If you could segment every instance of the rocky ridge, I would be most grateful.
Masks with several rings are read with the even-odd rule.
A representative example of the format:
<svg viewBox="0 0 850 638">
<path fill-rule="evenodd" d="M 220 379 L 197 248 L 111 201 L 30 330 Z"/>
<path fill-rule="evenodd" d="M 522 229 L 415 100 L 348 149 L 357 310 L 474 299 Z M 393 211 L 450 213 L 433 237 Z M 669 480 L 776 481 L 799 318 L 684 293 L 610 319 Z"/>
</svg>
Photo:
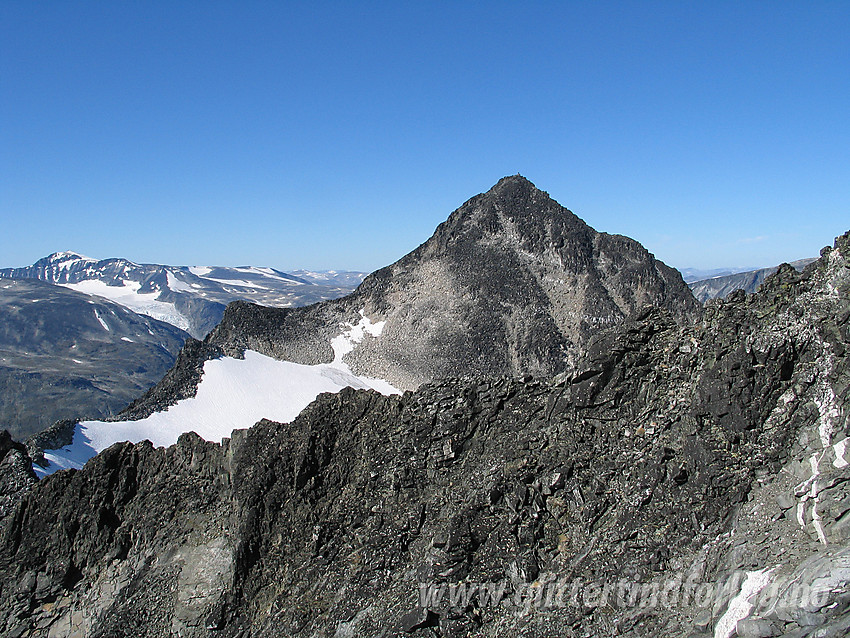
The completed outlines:
<svg viewBox="0 0 850 638">
<path fill-rule="evenodd" d="M 7 635 L 164 636 L 615 636 L 843 636 L 850 625 L 850 534 L 850 461 L 847 457 L 850 322 L 850 233 L 801 274 L 784 266 L 754 295 L 737 294 L 708 304 L 701 323 L 680 326 L 667 310 L 648 310 L 591 337 L 584 354 L 556 378 L 446 379 L 394 398 L 352 389 L 320 397 L 290 425 L 262 422 L 218 446 L 188 433 L 169 449 L 118 443 L 76 472 L 60 472 L 38 483 L 0 524 L 0 629 Z"/>
</svg>

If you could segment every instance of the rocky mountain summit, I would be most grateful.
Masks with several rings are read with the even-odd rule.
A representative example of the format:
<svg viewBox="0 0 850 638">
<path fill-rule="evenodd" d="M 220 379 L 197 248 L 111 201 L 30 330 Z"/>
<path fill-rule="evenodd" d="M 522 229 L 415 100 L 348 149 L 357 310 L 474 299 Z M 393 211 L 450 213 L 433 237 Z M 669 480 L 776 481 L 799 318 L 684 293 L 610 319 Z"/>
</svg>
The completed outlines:
<svg viewBox="0 0 850 638">
<path fill-rule="evenodd" d="M 11 636 L 554 636 L 844 636 L 850 627 L 850 461 L 847 452 L 850 324 L 850 233 L 802 273 L 783 266 L 751 297 L 741 293 L 708 304 L 700 323 L 679 325 L 670 311 L 652 308 L 592 335 L 570 369 L 555 377 L 450 379 L 429 383 L 400 397 L 353 390 L 321 396 L 290 425 L 264 421 L 218 445 L 187 433 L 174 447 L 155 449 L 149 444 L 116 444 L 77 471 L 57 472 L 24 493 L 0 526 L 0 630 Z"/>
<path fill-rule="evenodd" d="M 685 323 L 698 317 L 699 307 L 678 272 L 655 259 L 645 248 L 630 238 L 598 232 L 519 175 L 504 178 L 486 193 L 475 196 L 451 214 L 425 243 L 393 264 L 373 273 L 349 296 L 301 308 L 266 308 L 247 303 L 231 303 L 218 327 L 201 344 L 191 343 L 175 371 L 124 415 L 136 419 L 194 394 L 204 359 L 226 355 L 240 357 L 247 348 L 274 358 L 309 365 L 328 363 L 336 357 L 332 342 L 345 330 L 383 322 L 379 339 L 366 335 L 343 359 L 354 373 L 386 380 L 399 389 L 413 389 L 435 379 L 529 374 L 548 376 L 567 370 L 594 334 L 627 318 L 647 306 L 666 307 L 676 322 Z"/>
</svg>

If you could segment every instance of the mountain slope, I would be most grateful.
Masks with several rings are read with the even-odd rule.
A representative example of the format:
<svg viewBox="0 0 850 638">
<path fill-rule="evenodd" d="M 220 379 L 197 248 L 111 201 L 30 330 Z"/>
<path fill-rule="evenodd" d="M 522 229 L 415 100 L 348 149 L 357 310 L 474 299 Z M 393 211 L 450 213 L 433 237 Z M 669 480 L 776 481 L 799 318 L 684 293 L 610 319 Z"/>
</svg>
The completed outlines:
<svg viewBox="0 0 850 638">
<path fill-rule="evenodd" d="M 37 280 L 0 279 L 0 424 L 20 438 L 44 429 L 59 419 L 108 417 L 115 414 L 158 381 L 173 364 L 188 335 L 175 327 L 134 313 L 119 305 Z"/>
<path fill-rule="evenodd" d="M 284 307 L 304 305 L 341 296 L 351 291 L 363 277 L 361 273 L 328 273 L 323 281 L 321 273 L 306 273 L 309 278 L 295 276 L 269 268 L 247 266 L 243 267 L 180 267 L 151 264 L 137 264 L 121 258 L 97 260 L 71 252 L 59 252 L 42 259 L 29 267 L 0 269 L 0 277 L 38 279 L 109 299 L 134 311 L 172 324 L 200 339 L 220 321 L 227 303 L 237 300 L 249 300 L 263 305 Z"/>
<path fill-rule="evenodd" d="M 767 277 L 777 271 L 779 266 L 720 276 L 717 276 L 688 283 L 688 284 L 697 300 L 703 303 L 709 299 L 718 298 L 724 298 L 736 290 L 741 289 L 748 293 L 752 293 L 756 291 Z M 802 271 L 804 267 L 816 260 L 813 258 L 794 261 L 789 264 L 796 269 Z"/>
<path fill-rule="evenodd" d="M 548 376 L 565 370 L 591 335 L 649 304 L 664 307 L 681 323 L 697 315 L 698 306 L 678 273 L 659 262 L 634 240 L 596 232 L 521 176 L 502 179 L 493 189 L 472 199 L 455 211 L 427 242 L 391 266 L 371 274 L 355 292 L 344 298 L 298 309 L 266 308 L 242 302 L 231 304 L 220 324 L 203 343 L 189 342 L 173 371 L 119 416 L 130 424 L 84 422 L 67 434 L 73 441 L 46 453 L 42 471 L 51 472 L 64 467 L 77 467 L 113 442 L 149 438 L 161 444 L 173 443 L 181 432 L 192 430 L 216 442 L 236 428 L 249 426 L 260 417 L 289 421 L 321 391 L 337 391 L 344 386 L 371 387 L 389 393 L 410 389 L 430 380 L 452 377 L 534 374 Z M 275 358 L 288 363 L 271 375 L 280 390 L 265 414 L 255 412 L 273 389 L 256 384 L 230 396 L 227 409 L 208 410 L 209 402 L 192 400 L 206 394 L 205 379 L 223 354 L 233 376 L 227 384 L 242 387 L 239 374 L 252 374 L 252 368 L 230 360 Z M 153 435 L 149 429 L 169 406 L 162 435 Z M 324 383 L 330 367 L 343 373 L 331 388 Z M 289 386 L 300 387 L 306 377 L 311 392 L 292 393 Z"/>
<path fill-rule="evenodd" d="M 399 389 L 411 389 L 427 381 L 449 377 L 535 374 L 552 375 L 568 368 L 588 339 L 602 328 L 622 321 L 648 304 L 666 308 L 682 323 L 698 317 L 699 307 L 678 272 L 658 261 L 638 243 L 625 237 L 597 232 L 521 176 L 506 177 L 486 193 L 473 197 L 441 224 L 429 240 L 395 263 L 368 276 L 355 292 L 343 298 L 296 309 L 263 308 L 242 302 L 229 305 L 224 317 L 197 352 L 202 359 L 223 354 L 239 357 L 246 350 L 309 366 L 334 361 L 333 339 L 365 321 L 384 324 L 380 337 L 365 335 L 342 358 L 355 374 L 384 379 Z M 128 418 L 144 417 L 193 392 L 190 375 L 175 373 L 125 413 Z M 186 365 L 197 370 L 202 363 L 186 361 Z"/>
<path fill-rule="evenodd" d="M 650 310 L 595 334 L 571 372 L 554 379 L 457 379 L 428 384 L 399 398 L 352 390 L 321 396 L 290 425 L 264 421 L 218 445 L 187 434 L 171 449 L 155 449 L 149 444 L 115 445 L 77 472 L 60 472 L 36 484 L 0 525 L 0 630 L 17 635 L 49 630 L 55 634 L 155 636 L 170 632 L 185 636 L 427 636 L 501 638 L 550 636 L 789 637 L 842 636 L 848 631 L 850 457 L 847 449 L 850 407 L 850 233 L 802 275 L 784 266 L 754 295 L 736 294 L 708 308 L 701 323 L 679 326 L 668 311 Z"/>
</svg>

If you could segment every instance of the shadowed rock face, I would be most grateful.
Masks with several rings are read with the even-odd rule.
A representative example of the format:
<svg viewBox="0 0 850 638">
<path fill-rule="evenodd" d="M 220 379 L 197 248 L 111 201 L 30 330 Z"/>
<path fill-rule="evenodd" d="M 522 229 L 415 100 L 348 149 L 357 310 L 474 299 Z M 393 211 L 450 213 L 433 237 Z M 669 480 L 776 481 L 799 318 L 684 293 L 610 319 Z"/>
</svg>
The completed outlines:
<svg viewBox="0 0 850 638">
<path fill-rule="evenodd" d="M 310 365 L 332 361 L 331 339 L 340 334 L 346 324 L 358 324 L 361 312 L 373 322 L 386 321 L 380 338 L 368 337 L 344 359 L 357 374 L 387 379 L 398 388 L 413 389 L 423 383 L 442 378 L 533 374 L 547 377 L 569 368 L 591 336 L 648 306 L 664 307 L 681 324 L 699 316 L 699 307 L 678 272 L 658 261 L 638 243 L 626 237 L 598 233 L 522 176 L 505 177 L 488 192 L 474 197 L 451 214 L 428 241 L 395 263 L 368 276 L 355 292 L 344 298 L 297 309 L 264 308 L 245 303 L 231 303 L 219 325 L 204 342 L 212 356 L 222 353 L 240 357 L 246 347 L 274 357 Z M 169 404 L 171 396 L 191 394 L 193 387 L 165 384 L 137 403 L 126 415 L 140 417 Z"/>
<path fill-rule="evenodd" d="M 784 266 L 752 297 L 740 293 L 707 305 L 702 323 L 679 325 L 667 310 L 650 310 L 593 335 L 571 371 L 554 378 L 451 379 L 430 383 L 397 398 L 353 390 L 321 396 L 290 425 L 262 422 L 219 446 L 187 434 L 171 449 L 118 443 L 77 472 L 59 472 L 37 483 L 0 523 L 0 633 L 15 635 L 158 636 L 449 636 L 729 636 L 740 618 L 742 635 L 844 636 L 850 620 L 845 584 L 850 580 L 847 511 L 850 493 L 850 453 L 847 449 L 849 388 L 850 234 L 802 274 Z M 674 580 L 714 588 L 707 607 L 688 597 L 639 604 L 583 588 L 587 585 L 660 584 Z M 483 600 L 420 599 L 420 590 L 478 582 L 504 585 L 504 597 L 520 601 L 519 607 Z M 736 605 L 744 582 L 776 583 L 779 593 L 770 605 Z M 575 603 L 570 588 L 549 605 L 525 604 L 538 588 L 561 582 L 580 587 Z M 796 584 L 825 586 L 824 594 L 801 601 L 790 593 Z"/>
</svg>

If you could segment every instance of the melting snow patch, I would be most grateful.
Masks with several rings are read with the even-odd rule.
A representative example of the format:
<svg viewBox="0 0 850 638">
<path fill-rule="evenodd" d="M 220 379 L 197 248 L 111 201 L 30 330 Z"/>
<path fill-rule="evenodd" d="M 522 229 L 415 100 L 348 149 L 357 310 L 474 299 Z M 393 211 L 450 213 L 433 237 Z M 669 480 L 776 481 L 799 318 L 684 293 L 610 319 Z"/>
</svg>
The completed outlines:
<svg viewBox="0 0 850 638">
<path fill-rule="evenodd" d="M 204 266 L 193 266 L 189 267 L 189 271 L 193 274 L 199 277 L 203 277 L 213 270 L 212 268 Z"/>
<path fill-rule="evenodd" d="M 361 320 L 355 325 L 351 324 L 347 324 L 347 330 L 344 330 L 342 334 L 332 339 L 331 344 L 335 356 L 334 363 L 339 364 L 343 364 L 343 357 L 354 350 L 356 344 L 360 344 L 367 333 L 374 337 L 380 337 L 386 322 L 382 321 L 374 323 L 365 315 L 365 309 L 360 309 Z"/>
<path fill-rule="evenodd" d="M 106 323 L 101 317 L 98 312 L 95 308 L 94 311 L 95 316 L 99 322 L 105 330 L 110 331 L 110 328 Z"/>
<path fill-rule="evenodd" d="M 746 572 L 746 578 L 738 595 L 730 601 L 725 613 L 720 619 L 715 627 L 714 638 L 730 638 L 736 633 L 738 622 L 746 618 L 751 612 L 754 606 L 748 600 L 761 591 L 768 584 L 772 570 L 763 569 L 758 571 Z"/>
<path fill-rule="evenodd" d="M 833 462 L 834 467 L 840 469 L 847 466 L 848 462 L 845 458 L 846 447 L 849 440 L 846 438 L 835 444 L 833 447 L 836 459 Z"/>
<path fill-rule="evenodd" d="M 207 277 L 205 279 L 224 285 L 268 290 L 268 288 L 257 283 L 240 279 L 226 279 Z"/>
<path fill-rule="evenodd" d="M 818 378 L 818 384 L 814 399 L 819 411 L 819 430 L 822 446 L 825 448 L 829 446 L 836 429 L 836 422 L 840 417 L 840 409 L 838 405 L 834 391 L 826 380 L 826 376 Z M 828 365 L 827 374 L 831 373 L 832 369 L 832 365 Z"/>
<path fill-rule="evenodd" d="M 182 400 L 165 410 L 138 421 L 111 422 L 85 421 L 76 426 L 72 445 L 63 449 L 46 451 L 44 456 L 49 462 L 48 468 L 32 466 L 40 477 L 60 469 L 80 468 L 93 456 L 117 442 L 150 440 L 156 447 L 174 445 L 181 433 L 193 431 L 208 441 L 218 441 L 231 435 L 234 429 L 250 427 L 263 418 L 285 423 L 291 421 L 322 392 L 335 393 L 346 387 L 378 390 L 384 394 L 401 394 L 385 380 L 354 376 L 346 366 L 335 363 L 310 366 L 280 361 L 247 349 L 243 360 L 228 357 L 207 361 L 204 365 L 204 372 L 195 397 Z"/>
<path fill-rule="evenodd" d="M 171 272 L 167 270 L 167 284 L 170 289 L 175 292 L 180 292 L 193 291 L 192 287 L 185 282 L 179 279 Z"/>
<path fill-rule="evenodd" d="M 237 267 L 233 270 L 240 272 L 258 275 L 267 278 L 277 280 L 296 285 L 304 285 L 300 282 L 291 278 L 283 277 L 271 268 L 265 267 Z"/>
</svg>

